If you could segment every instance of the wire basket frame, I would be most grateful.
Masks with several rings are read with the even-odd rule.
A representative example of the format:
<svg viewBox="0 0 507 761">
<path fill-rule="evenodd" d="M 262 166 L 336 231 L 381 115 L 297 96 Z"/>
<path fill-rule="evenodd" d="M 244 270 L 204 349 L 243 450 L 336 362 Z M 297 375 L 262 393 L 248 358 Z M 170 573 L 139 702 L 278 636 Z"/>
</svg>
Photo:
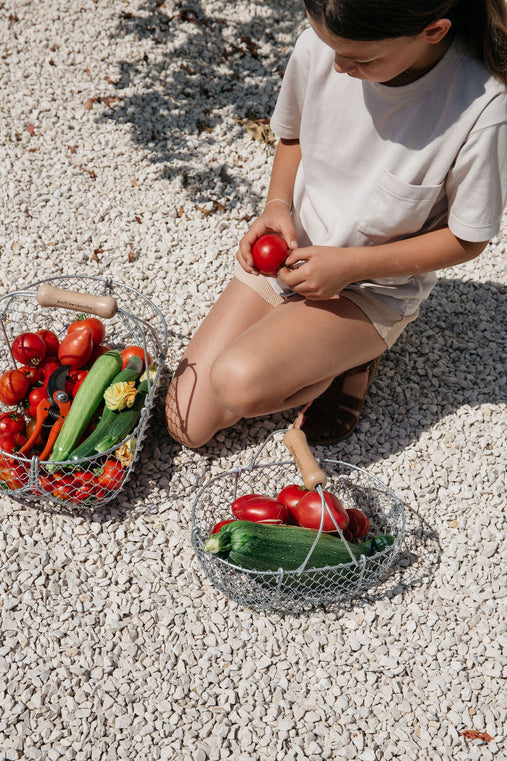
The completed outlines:
<svg viewBox="0 0 507 761">
<path fill-rule="evenodd" d="M 212 584 L 232 600 L 256 610 L 299 613 L 318 607 L 327 607 L 351 601 L 378 584 L 395 564 L 403 544 L 405 522 L 402 503 L 390 489 L 378 479 L 361 468 L 333 458 L 316 459 L 328 479 L 326 490 L 331 491 L 342 503 L 345 508 L 359 508 L 369 517 L 371 529 L 368 537 L 389 533 L 396 538 L 392 545 L 370 557 L 362 555 L 358 562 L 350 562 L 323 568 L 313 568 L 310 557 L 303 570 L 254 571 L 242 569 L 223 558 L 205 551 L 204 544 L 215 524 L 231 518 L 230 506 L 238 496 L 251 493 L 260 493 L 274 498 L 284 485 L 301 482 L 301 477 L 298 467 L 293 459 L 271 463 L 258 463 L 257 459 L 264 443 L 250 464 L 212 477 L 198 491 L 192 506 L 192 527 L 191 540 L 200 566 Z"/>
<path fill-rule="evenodd" d="M 39 460 L 37 456 L 8 454 L 0 450 L 0 488 L 19 501 L 32 505 L 48 502 L 72 509 L 85 507 L 95 509 L 116 498 L 125 485 L 139 456 L 156 395 L 168 349 L 168 328 L 161 311 L 145 296 L 133 287 L 106 278 L 78 276 L 57 276 L 40 280 L 0 297 L 0 375 L 19 365 L 12 356 L 10 348 L 15 337 L 21 333 L 46 329 L 53 330 L 61 340 L 65 335 L 68 326 L 83 309 L 72 310 L 58 306 L 44 307 L 37 302 L 37 292 L 40 285 L 47 284 L 68 291 L 99 297 L 112 297 L 117 305 L 115 314 L 104 321 L 106 332 L 104 342 L 109 348 L 121 350 L 130 344 L 143 348 L 146 367 L 149 357 L 156 368 L 154 378 L 147 378 L 148 389 L 139 420 L 135 428 L 124 440 L 105 452 L 78 460 L 55 463 Z M 108 487 L 92 492 L 84 488 L 91 473 L 97 473 L 111 455 L 124 452 L 123 464 L 109 481 Z M 14 411 L 15 407 L 6 407 L 0 403 L 0 412 Z"/>
</svg>

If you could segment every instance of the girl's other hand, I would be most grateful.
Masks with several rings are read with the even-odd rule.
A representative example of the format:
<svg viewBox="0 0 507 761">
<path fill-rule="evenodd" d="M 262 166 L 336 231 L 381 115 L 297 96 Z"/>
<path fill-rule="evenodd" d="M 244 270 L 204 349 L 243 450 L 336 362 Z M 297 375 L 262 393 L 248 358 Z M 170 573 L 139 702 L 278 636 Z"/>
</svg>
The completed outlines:
<svg viewBox="0 0 507 761">
<path fill-rule="evenodd" d="M 311 246 L 293 250 L 286 259 L 285 266 L 280 269 L 279 275 L 282 281 L 292 290 L 310 300 L 326 300 L 336 296 L 348 285 L 354 280 L 348 267 L 350 249 L 324 246 Z"/>
<path fill-rule="evenodd" d="M 237 255 L 237 259 L 245 271 L 254 274 L 259 274 L 255 266 L 252 254 L 251 249 L 256 240 L 265 234 L 271 232 L 280 233 L 284 238 L 290 250 L 297 248 L 297 240 L 290 210 L 284 202 L 278 201 L 273 201 L 267 205 L 262 213 L 252 224 L 245 235 L 240 241 Z"/>
</svg>

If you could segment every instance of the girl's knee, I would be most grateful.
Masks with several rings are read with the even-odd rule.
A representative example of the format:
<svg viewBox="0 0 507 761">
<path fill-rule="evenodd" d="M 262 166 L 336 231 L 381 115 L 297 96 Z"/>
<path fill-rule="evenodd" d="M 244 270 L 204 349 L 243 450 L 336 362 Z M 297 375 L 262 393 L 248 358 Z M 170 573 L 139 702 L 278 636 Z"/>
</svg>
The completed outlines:
<svg viewBox="0 0 507 761">
<path fill-rule="evenodd" d="M 253 417 L 265 411 L 265 398 L 266 376 L 261 372 L 251 358 L 229 352 L 225 352 L 215 360 L 211 368 L 210 381 L 212 389 L 219 403 L 239 417 Z"/>
</svg>

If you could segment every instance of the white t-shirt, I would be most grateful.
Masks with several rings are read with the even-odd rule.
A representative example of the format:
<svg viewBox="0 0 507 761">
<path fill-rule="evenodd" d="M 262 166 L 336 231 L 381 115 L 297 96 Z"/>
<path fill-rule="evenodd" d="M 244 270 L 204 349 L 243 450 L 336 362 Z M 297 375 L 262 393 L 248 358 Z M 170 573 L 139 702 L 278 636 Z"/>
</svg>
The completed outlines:
<svg viewBox="0 0 507 761">
<path fill-rule="evenodd" d="M 380 244 L 448 226 L 456 237 L 475 242 L 488 240 L 498 232 L 507 197 L 507 90 L 480 62 L 472 58 L 457 39 L 431 71 L 409 85 L 395 87 L 356 79 L 333 70 L 334 52 L 309 28 L 300 35 L 286 69 L 280 93 L 270 124 L 279 138 L 300 139 L 302 157 L 295 183 L 293 205 L 299 246 L 318 245 L 349 247 Z M 354 284 L 353 288 L 367 288 L 401 315 L 411 314 L 429 293 L 436 280 L 435 272 L 412 276 L 380 279 Z"/>
</svg>

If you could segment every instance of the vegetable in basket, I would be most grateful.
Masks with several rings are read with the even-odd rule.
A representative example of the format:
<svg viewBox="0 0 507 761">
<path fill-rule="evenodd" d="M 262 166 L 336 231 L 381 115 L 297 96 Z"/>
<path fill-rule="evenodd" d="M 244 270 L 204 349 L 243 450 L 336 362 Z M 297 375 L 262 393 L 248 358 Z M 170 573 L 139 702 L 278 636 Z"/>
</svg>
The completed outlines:
<svg viewBox="0 0 507 761">
<path fill-rule="evenodd" d="M 80 438 L 94 413 L 102 401 L 104 392 L 121 368 L 122 360 L 120 351 L 112 350 L 98 358 L 88 373 L 78 391 L 54 445 L 51 460 L 55 462 L 61 462 L 66 460 L 77 442 Z M 81 333 L 85 331 L 77 331 Z"/>
<path fill-rule="evenodd" d="M 288 522 L 289 512 L 286 506 L 275 500 L 260 494 L 248 494 L 235 499 L 231 506 L 231 510 L 234 517 L 240 520 L 244 520 L 274 525 L 281 524 L 285 524 Z"/>
<path fill-rule="evenodd" d="M 318 532 L 314 530 L 293 526 L 272 526 L 246 521 L 237 520 L 224 525 L 218 533 L 211 534 L 206 541 L 204 547 L 205 551 L 225 557 L 231 563 L 247 570 L 268 571 L 276 572 L 280 568 L 287 571 L 298 569 L 305 560 Z M 344 542 L 337 537 L 322 533 L 309 560 L 307 568 L 322 568 L 353 562 Z M 356 560 L 362 555 L 370 557 L 392 545 L 396 539 L 390 535 L 380 535 L 361 544 L 347 543 Z"/>
<path fill-rule="evenodd" d="M 94 431 L 76 448 L 69 455 L 69 460 L 76 461 L 82 458 L 91 456 L 96 452 L 96 447 L 112 429 L 116 429 L 118 420 L 120 413 L 115 409 L 111 409 L 106 403 L 98 424 Z M 136 356 L 132 356 L 129 360 L 125 368 L 120 370 L 114 377 L 109 385 L 104 391 L 105 396 L 109 389 L 119 383 L 130 382 L 137 380 L 142 372 L 143 367 L 143 363 L 142 359 Z"/>
</svg>

